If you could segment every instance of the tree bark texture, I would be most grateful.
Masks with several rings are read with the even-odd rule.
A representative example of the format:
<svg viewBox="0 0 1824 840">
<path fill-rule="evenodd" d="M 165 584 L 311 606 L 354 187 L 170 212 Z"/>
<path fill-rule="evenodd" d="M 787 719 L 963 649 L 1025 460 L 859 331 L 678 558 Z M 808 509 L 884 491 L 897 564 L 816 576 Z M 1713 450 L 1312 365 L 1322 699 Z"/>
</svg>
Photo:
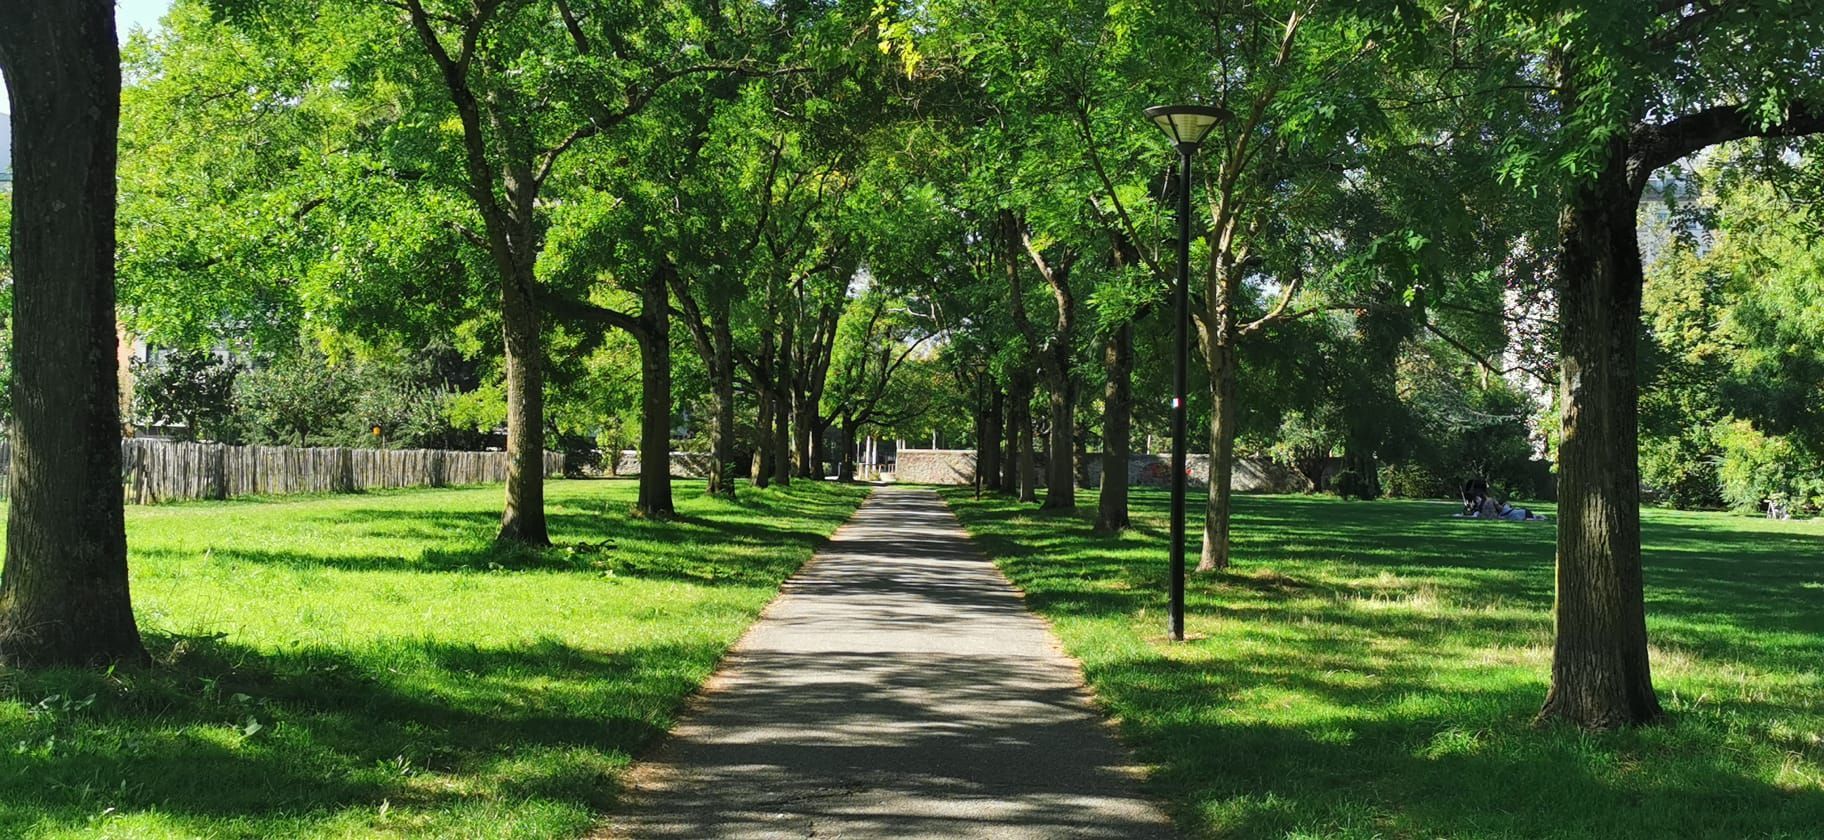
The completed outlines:
<svg viewBox="0 0 1824 840">
<path fill-rule="evenodd" d="M 671 391 L 671 339 L 668 288 L 673 266 L 661 264 L 651 272 L 641 286 L 642 306 L 638 336 L 642 365 L 641 469 L 636 510 L 640 515 L 655 518 L 669 518 L 675 515 L 670 472 L 672 398 Z"/>
<path fill-rule="evenodd" d="M 1038 474 L 1035 462 L 1035 435 L 1031 416 L 1032 380 L 1029 374 L 1023 374 L 1018 387 L 1019 395 L 1016 401 L 1016 417 L 1015 430 L 1017 445 L 1016 465 L 1018 484 L 1018 499 L 1022 502 L 1036 502 Z"/>
<path fill-rule="evenodd" d="M 0 67 L 6 75 L 14 111 L 13 320 L 13 460 L 4 575 L 0 577 L 0 664 L 11 666 L 83 665 L 147 660 L 133 615 L 128 582 L 122 490 L 114 260 L 120 69 L 112 2 L 97 0 L 28 3 L 9 0 L 0 3 Z"/>
<path fill-rule="evenodd" d="M 1102 479 L 1098 502 L 1097 530 L 1106 533 L 1118 532 L 1130 526 L 1129 509 L 1128 464 L 1131 451 L 1132 409 L 1133 329 L 1131 322 L 1120 326 L 1107 340 L 1104 357 L 1107 379 L 1104 396 Z"/>
<path fill-rule="evenodd" d="M 1798 137 L 1824 132 L 1824 103 L 1794 99 L 1777 121 L 1747 105 L 1718 105 L 1656 123 L 1640 122 L 1612 136 L 1604 168 L 1572 189 L 1560 218 L 1560 244 L 1555 267 L 1560 326 L 1561 439 L 1559 458 L 1555 620 L 1556 634 L 1550 691 L 1538 717 L 1600 730 L 1650 722 L 1664 715 L 1651 683 L 1639 525 L 1638 409 L 1637 351 L 1643 277 L 1634 218 L 1641 193 L 1651 173 L 1710 146 L 1747 137 Z M 1566 99 L 1577 102 L 1574 86 L 1566 84 Z M 1576 74 L 1566 67 L 1561 76 L 1572 80 Z"/>
<path fill-rule="evenodd" d="M 788 315 L 783 318 L 782 332 L 776 347 L 776 379 L 771 385 L 774 389 L 775 405 L 773 415 L 774 426 L 771 432 L 773 484 L 788 485 L 793 475 L 791 431 L 794 331 L 793 319 Z"/>
<path fill-rule="evenodd" d="M 788 396 L 784 394 L 776 395 L 773 416 L 774 425 L 771 434 L 773 477 L 773 484 L 788 485 L 792 479 L 793 471 L 791 437 L 791 415 Z"/>
<path fill-rule="evenodd" d="M 533 300 L 531 284 L 535 282 L 529 270 L 502 283 L 501 303 L 507 398 L 507 455 L 509 464 L 505 503 L 498 539 L 542 546 L 550 544 L 543 504 L 543 462 L 544 440 L 542 376 L 542 355 L 540 317 Z"/>
<path fill-rule="evenodd" d="M 978 468 L 983 489 L 992 491 L 999 486 L 1002 460 L 1001 450 L 1005 424 L 1004 419 L 1005 398 L 1000 386 L 985 372 L 982 377 L 987 382 L 988 394 L 983 411 L 983 430 L 978 447 Z"/>
<path fill-rule="evenodd" d="M 769 486 L 772 480 L 774 455 L 772 445 L 773 416 L 776 409 L 771 384 L 773 373 L 773 333 L 769 330 L 761 333 L 759 353 L 754 364 L 750 365 L 753 376 L 757 410 L 752 478 L 756 487 L 764 488 Z"/>
<path fill-rule="evenodd" d="M 1048 391 L 1050 422 L 1045 468 L 1046 472 L 1046 494 L 1042 509 L 1057 511 L 1074 511 L 1076 506 L 1075 443 L 1073 437 L 1075 417 L 1075 386 L 1065 369 L 1059 377 L 1055 372 L 1047 377 L 1050 381 Z"/>
<path fill-rule="evenodd" d="M 712 466 L 708 490 L 712 494 L 731 499 L 735 497 L 735 485 L 737 470 L 735 463 L 735 425 L 736 421 L 735 378 L 732 332 L 725 312 L 711 327 L 713 336 L 713 352 L 712 375 L 714 379 L 715 417 L 712 446 Z"/>
<path fill-rule="evenodd" d="M 853 483 L 855 479 L 855 466 L 856 452 L 859 442 L 856 436 L 857 427 L 851 423 L 845 423 L 842 427 L 842 434 L 844 446 L 838 469 L 838 481 L 845 483 Z"/>
<path fill-rule="evenodd" d="M 1643 277 L 1634 226 L 1638 192 L 1628 189 L 1626 147 L 1617 140 L 1610 163 L 1595 181 L 1578 187 L 1561 217 L 1558 274 L 1561 335 L 1561 423 L 1555 615 L 1556 636 L 1551 686 L 1539 718 L 1565 720 L 1587 728 L 1604 729 L 1652 721 L 1663 713 L 1650 681 L 1639 528 L 1637 346 Z"/>
<path fill-rule="evenodd" d="M 1210 460 L 1204 529 L 1198 572 L 1209 572 L 1226 569 L 1230 566 L 1230 522 L 1232 507 L 1232 490 L 1231 486 L 1238 413 L 1236 387 L 1238 372 L 1234 315 L 1230 307 L 1223 306 L 1214 328 L 1205 333 L 1204 348 L 1211 372 L 1211 395 Z"/>
<path fill-rule="evenodd" d="M 1019 430 L 1024 412 L 1020 409 L 1019 396 L 1021 389 L 1019 373 L 1010 375 L 1007 394 L 1003 446 L 1003 452 L 1000 458 L 1000 491 L 1012 495 L 1018 493 L 1020 484 L 1019 462 L 1020 440 Z"/>
</svg>

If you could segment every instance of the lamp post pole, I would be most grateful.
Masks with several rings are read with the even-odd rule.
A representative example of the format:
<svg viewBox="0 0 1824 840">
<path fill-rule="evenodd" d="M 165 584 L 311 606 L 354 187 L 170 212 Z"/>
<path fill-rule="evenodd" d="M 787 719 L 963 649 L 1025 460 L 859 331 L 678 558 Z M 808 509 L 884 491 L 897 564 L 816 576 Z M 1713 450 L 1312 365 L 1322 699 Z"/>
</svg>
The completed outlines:
<svg viewBox="0 0 1824 840">
<path fill-rule="evenodd" d="M 1188 379 L 1190 326 L 1189 289 L 1191 188 L 1193 157 L 1199 145 L 1215 126 L 1230 116 L 1221 108 L 1196 105 L 1166 105 L 1147 108 L 1144 112 L 1168 135 L 1179 155 L 1177 202 L 1178 227 L 1177 280 L 1174 296 L 1175 362 L 1171 411 L 1172 462 L 1170 545 L 1170 634 L 1174 641 L 1184 641 L 1186 520 Z"/>
<path fill-rule="evenodd" d="M 1190 228 L 1192 161 L 1195 145 L 1179 141 L 1180 168 L 1178 182 L 1178 275 L 1175 293 L 1174 317 L 1175 335 L 1175 361 L 1171 417 L 1172 465 L 1170 548 L 1171 579 L 1170 584 L 1170 633 L 1175 641 L 1184 641 L 1187 461 L 1187 413 L 1190 312 L 1189 295 Z"/>
</svg>

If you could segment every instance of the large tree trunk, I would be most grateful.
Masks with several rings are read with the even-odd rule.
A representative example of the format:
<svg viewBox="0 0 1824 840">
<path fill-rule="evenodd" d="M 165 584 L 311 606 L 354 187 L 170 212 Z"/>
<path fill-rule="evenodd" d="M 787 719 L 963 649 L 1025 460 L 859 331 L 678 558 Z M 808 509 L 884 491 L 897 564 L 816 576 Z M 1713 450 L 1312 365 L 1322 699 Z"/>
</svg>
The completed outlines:
<svg viewBox="0 0 1824 840">
<path fill-rule="evenodd" d="M 668 518 L 674 515 L 670 468 L 672 400 L 671 389 L 671 350 L 668 278 L 669 266 L 662 266 L 653 271 L 642 287 L 641 333 L 639 338 L 642 366 L 641 468 L 636 509 L 640 515 L 656 518 Z"/>
<path fill-rule="evenodd" d="M 1060 370 L 1055 367 L 1048 375 L 1050 425 L 1045 466 L 1046 470 L 1046 494 L 1042 509 L 1056 511 L 1074 511 L 1076 504 L 1076 476 L 1074 455 L 1075 400 L 1074 389 L 1067 368 Z"/>
<path fill-rule="evenodd" d="M 1105 366 L 1107 373 L 1104 401 L 1102 480 L 1098 502 L 1097 531 L 1113 533 L 1127 528 L 1130 523 L 1128 505 L 1129 492 L 1128 465 L 1131 449 L 1132 405 L 1133 334 L 1132 323 L 1125 323 L 1109 337 L 1105 351 Z"/>
<path fill-rule="evenodd" d="M 128 583 L 121 475 L 114 257 L 120 70 L 112 3 L 99 0 L 0 5 L 0 60 L 13 98 L 16 172 L 12 237 L 15 423 L 4 576 L 0 578 L 0 665 L 29 666 L 143 662 L 147 657 L 134 621 Z"/>
<path fill-rule="evenodd" d="M 1555 622 L 1556 634 L 1551 688 L 1539 717 L 1567 721 L 1589 728 L 1609 728 L 1652 721 L 1663 713 L 1650 681 L 1639 529 L 1638 415 L 1636 361 L 1642 275 L 1635 230 L 1636 199 L 1627 188 L 1625 148 L 1617 141 L 1610 163 L 1596 181 L 1578 188 L 1560 220 L 1559 287 L 1562 436 L 1559 457 Z"/>
<path fill-rule="evenodd" d="M 505 507 L 498 539 L 540 546 L 550 545 L 543 504 L 543 471 L 544 431 L 542 405 L 542 355 L 540 315 L 532 299 L 533 278 L 529 269 L 520 275 L 503 280 L 501 299 L 507 392 L 507 445 L 508 475 Z"/>
<path fill-rule="evenodd" d="M 1211 410 L 1210 461 L 1201 557 L 1196 571 L 1211 572 L 1228 568 L 1230 564 L 1230 523 L 1232 500 L 1231 485 L 1237 424 L 1236 384 L 1238 363 L 1234 338 L 1234 320 L 1225 307 L 1213 334 L 1205 341 L 1206 357 L 1210 364 L 1212 406 Z"/>
</svg>

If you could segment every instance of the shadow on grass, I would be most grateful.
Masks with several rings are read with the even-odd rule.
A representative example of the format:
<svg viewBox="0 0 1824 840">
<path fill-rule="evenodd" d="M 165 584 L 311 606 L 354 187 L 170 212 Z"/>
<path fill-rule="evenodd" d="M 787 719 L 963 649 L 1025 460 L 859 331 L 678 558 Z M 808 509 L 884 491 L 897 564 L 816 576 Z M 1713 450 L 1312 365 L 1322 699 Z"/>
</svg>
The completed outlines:
<svg viewBox="0 0 1824 840">
<path fill-rule="evenodd" d="M 666 728 L 672 709 L 721 652 L 719 645 L 643 645 L 608 655 L 549 641 L 505 649 L 419 641 L 379 645 L 364 651 L 309 649 L 278 653 L 237 646 L 217 638 L 149 637 L 161 660 L 159 666 L 104 674 L 61 670 L 7 674 L 6 693 L 37 703 L 24 720 L 0 721 L 10 749 L 0 752 L 0 801 L 29 805 L 29 820 L 76 821 L 103 808 L 249 819 L 381 806 L 434 808 L 457 798 L 546 798 L 592 814 L 608 807 L 617 790 L 608 772 Z M 6 824 L 21 813 L 0 808 L 0 835 L 24 837 L 31 822 Z M 463 785 L 441 783 L 461 775 Z"/>
<path fill-rule="evenodd" d="M 549 500 L 553 534 L 566 545 L 547 551 L 501 548 L 491 540 L 499 512 L 482 495 L 435 492 L 262 507 L 162 511 L 139 522 L 133 561 L 192 608 L 222 598 L 228 616 L 258 612 L 257 646 L 228 637 L 147 633 L 157 665 L 111 672 L 0 670 L 0 838 L 50 833 L 261 837 L 374 835 L 528 837 L 578 836 L 588 831 L 617 794 L 617 775 L 632 753 L 669 727 L 677 705 L 707 677 L 729 641 L 767 596 L 856 505 L 863 490 L 807 487 L 784 492 L 744 489 L 739 504 L 679 494 L 686 520 L 666 522 L 630 519 L 619 501 L 631 497 L 632 485 L 604 482 L 558 488 Z M 528 599 L 561 598 L 579 605 L 533 630 L 542 640 L 468 643 L 451 628 L 420 625 L 450 598 L 483 591 L 455 578 L 415 578 L 429 594 L 397 610 L 399 580 L 374 581 L 358 573 L 467 574 L 483 570 L 535 576 Z M 506 617 L 497 624 L 477 622 L 476 637 L 524 638 Z M 662 589 L 599 583 L 606 573 L 668 582 Z M 264 565 L 253 588 L 238 589 L 233 563 Z M 312 617 L 350 609 L 384 610 L 352 621 Z M 677 603 L 631 600 L 662 592 L 676 595 Z M 508 606 L 475 603 L 482 617 Z"/>
<path fill-rule="evenodd" d="M 698 496 L 683 498 L 678 519 L 657 520 L 635 517 L 621 507 L 622 493 L 583 500 L 573 496 L 547 502 L 547 520 L 555 545 L 545 550 L 495 542 L 500 512 L 491 506 L 406 511 L 383 505 L 300 511 L 300 518 L 323 536 L 280 551 L 226 543 L 206 549 L 212 561 L 364 572 L 590 571 L 639 578 L 744 586 L 772 585 L 793 571 L 805 555 L 793 550 L 821 545 L 831 521 L 846 518 L 864 492 L 864 488 L 763 490 L 743 486 L 737 502 Z M 420 545 L 416 557 L 348 550 L 348 529 L 367 539 Z M 195 551 L 139 548 L 134 555 L 164 563 L 192 557 Z M 600 482 L 602 488 L 628 489 L 625 483 Z"/>
<path fill-rule="evenodd" d="M 1605 735 L 1531 726 L 1550 668 L 1553 529 L 1545 525 L 1454 520 L 1447 505 L 1276 497 L 1237 498 L 1235 570 L 1191 577 L 1187 595 L 1194 642 L 1173 646 L 1163 639 L 1167 577 L 1164 493 L 1140 491 L 1132 501 L 1139 528 L 1119 536 L 1097 535 L 1089 518 L 1044 517 L 1007 499 L 945 494 L 976 540 L 1026 592 L 1029 605 L 1052 618 L 1098 693 L 1190 834 L 1243 837 L 1813 836 L 1824 821 L 1824 712 L 1816 701 L 1817 663 L 1824 660 L 1824 541 L 1801 534 L 1769 534 L 1728 521 L 1650 515 L 1644 528 L 1656 670 L 1674 716 L 1668 725 Z"/>
</svg>

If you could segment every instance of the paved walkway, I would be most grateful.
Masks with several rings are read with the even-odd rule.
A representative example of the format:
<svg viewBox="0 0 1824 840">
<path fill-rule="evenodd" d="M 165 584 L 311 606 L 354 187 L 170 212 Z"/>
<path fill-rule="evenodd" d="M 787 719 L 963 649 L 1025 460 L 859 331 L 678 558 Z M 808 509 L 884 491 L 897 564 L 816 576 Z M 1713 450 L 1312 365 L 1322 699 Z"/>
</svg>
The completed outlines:
<svg viewBox="0 0 1824 840">
<path fill-rule="evenodd" d="M 646 765 L 636 770 L 628 813 L 616 822 L 609 835 L 639 838 L 1164 838 L 1172 835 L 1166 819 L 1138 793 L 1128 760 L 1086 701 L 1074 664 L 1058 650 L 1047 628 L 1027 611 L 1006 579 L 969 544 L 956 519 L 930 490 L 890 487 L 876 491 L 831 543 L 796 577 L 737 647 L 703 698 Z"/>
</svg>

